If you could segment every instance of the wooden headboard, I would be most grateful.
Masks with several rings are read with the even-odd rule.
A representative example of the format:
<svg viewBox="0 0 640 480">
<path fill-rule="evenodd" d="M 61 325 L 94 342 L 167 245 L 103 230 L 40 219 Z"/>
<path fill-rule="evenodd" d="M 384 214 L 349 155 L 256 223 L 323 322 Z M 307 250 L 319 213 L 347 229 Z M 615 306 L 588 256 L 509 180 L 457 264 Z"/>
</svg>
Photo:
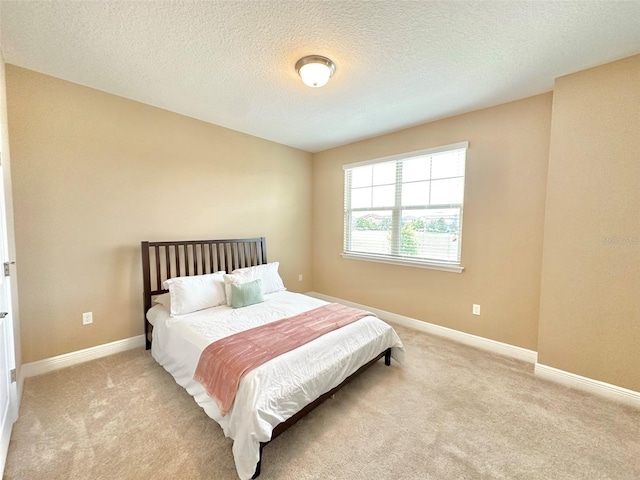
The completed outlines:
<svg viewBox="0 0 640 480">
<path fill-rule="evenodd" d="M 267 263 L 266 242 L 264 237 L 255 238 L 216 240 L 172 241 L 155 242 L 141 241 L 143 280 L 144 317 L 146 348 L 150 349 L 152 327 L 146 319 L 146 314 L 152 305 L 152 297 L 168 291 L 161 286 L 166 279 L 176 277 L 198 275 L 223 271 L 230 273 L 235 269 L 258 265 Z"/>
</svg>

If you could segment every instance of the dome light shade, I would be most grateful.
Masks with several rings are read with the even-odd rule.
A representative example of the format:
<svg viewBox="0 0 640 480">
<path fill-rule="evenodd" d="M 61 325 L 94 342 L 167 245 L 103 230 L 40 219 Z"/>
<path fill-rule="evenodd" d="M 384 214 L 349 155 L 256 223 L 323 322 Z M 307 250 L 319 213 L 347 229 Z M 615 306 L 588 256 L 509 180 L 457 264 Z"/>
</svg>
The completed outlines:
<svg viewBox="0 0 640 480">
<path fill-rule="evenodd" d="M 296 63 L 295 67 L 303 82 L 310 87 L 317 88 L 324 86 L 328 82 L 329 78 L 333 75 L 336 69 L 335 64 L 328 58 L 316 55 L 303 57 Z"/>
</svg>

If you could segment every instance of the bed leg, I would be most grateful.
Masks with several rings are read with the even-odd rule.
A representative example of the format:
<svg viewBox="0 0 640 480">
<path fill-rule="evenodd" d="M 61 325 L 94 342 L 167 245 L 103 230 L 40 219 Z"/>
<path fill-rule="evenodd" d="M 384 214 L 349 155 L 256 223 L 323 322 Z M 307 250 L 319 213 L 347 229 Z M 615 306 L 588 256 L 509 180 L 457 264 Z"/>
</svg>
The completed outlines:
<svg viewBox="0 0 640 480">
<path fill-rule="evenodd" d="M 385 352 L 385 364 L 386 366 L 390 366 L 391 362 L 391 350 L 389 347 Z"/>
<path fill-rule="evenodd" d="M 250 478 L 255 479 L 260 475 L 261 471 L 261 467 L 262 453 L 264 444 L 260 442 L 259 460 L 256 466 L 256 469 L 254 475 Z"/>
</svg>

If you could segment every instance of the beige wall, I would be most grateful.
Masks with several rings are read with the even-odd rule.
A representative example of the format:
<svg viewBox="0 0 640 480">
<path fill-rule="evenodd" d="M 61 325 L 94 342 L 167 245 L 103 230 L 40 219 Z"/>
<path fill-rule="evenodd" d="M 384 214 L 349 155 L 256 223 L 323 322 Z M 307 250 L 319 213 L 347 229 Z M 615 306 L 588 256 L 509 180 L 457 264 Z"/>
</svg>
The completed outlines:
<svg viewBox="0 0 640 480">
<path fill-rule="evenodd" d="M 7 65 L 8 108 L 13 164 L 12 172 L 21 313 L 23 362 L 29 362 L 141 334 L 143 330 L 141 269 L 139 247 L 141 240 L 161 240 L 266 236 L 269 260 L 281 262 L 281 274 L 288 288 L 297 291 L 311 290 L 311 154 L 30 71 Z M 94 325 L 83 326 L 80 315 L 88 310 L 94 313 Z M 304 274 L 304 282 L 297 282 L 298 273 Z"/>
<path fill-rule="evenodd" d="M 139 242 L 143 240 L 267 235 L 270 260 L 280 260 L 282 276 L 290 290 L 312 290 L 540 352 L 540 363 L 640 392 L 640 197 L 640 55 L 558 79 L 551 93 L 427 124 L 313 155 L 12 66 L 6 66 L 21 312 L 23 359 L 28 362 L 136 335 L 142 332 Z M 343 211 L 343 164 L 447 144 L 469 140 L 462 255 L 463 274 L 342 259 Z M 81 312 L 94 311 L 95 325 L 82 327 Z M 471 315 L 471 303 L 482 304 L 482 316 Z M 304 282 L 297 282 L 297 273 L 304 273 Z"/>
<path fill-rule="evenodd" d="M 313 205 L 313 286 L 315 291 L 473 334 L 533 350 L 537 349 L 539 293 L 545 196 L 552 97 L 550 93 L 447 119 L 315 154 L 313 161 L 314 200 Z M 467 140 L 471 143 L 467 156 L 462 258 L 464 273 L 458 274 L 426 269 L 342 259 L 343 225 L 343 164 L 449 144 Z M 471 314 L 473 302 L 482 305 L 481 316 Z"/>
<path fill-rule="evenodd" d="M 554 91 L 542 277 L 539 335 L 539 363 L 640 392 L 640 55 L 557 79 Z"/>
</svg>

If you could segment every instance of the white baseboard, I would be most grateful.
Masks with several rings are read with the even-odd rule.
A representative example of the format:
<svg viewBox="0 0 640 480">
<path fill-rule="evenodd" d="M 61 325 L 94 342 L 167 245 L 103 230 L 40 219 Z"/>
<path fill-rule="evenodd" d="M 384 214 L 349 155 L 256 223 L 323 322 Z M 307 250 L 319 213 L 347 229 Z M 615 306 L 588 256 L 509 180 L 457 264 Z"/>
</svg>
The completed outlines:
<svg viewBox="0 0 640 480">
<path fill-rule="evenodd" d="M 20 380 L 64 368 L 81 363 L 140 347 L 144 347 L 145 343 L 144 334 L 138 336 L 129 338 L 61 355 L 29 363 L 23 364 L 20 370 Z"/>
<path fill-rule="evenodd" d="M 380 318 L 386 321 L 447 338 L 460 343 L 535 364 L 534 372 L 536 376 L 577 389 L 629 405 L 636 408 L 640 408 L 640 392 L 634 391 L 537 363 L 537 352 L 458 331 L 378 309 L 322 294 L 308 291 L 307 295 L 327 301 L 340 303 L 373 312 Z"/>
<path fill-rule="evenodd" d="M 615 401 L 629 405 L 636 408 L 640 408 L 640 392 L 638 392 L 600 381 L 585 377 L 552 367 L 537 363 L 534 370 L 536 376 L 570 387 L 593 394 L 605 397 Z"/>
<path fill-rule="evenodd" d="M 339 303 L 370 311 L 376 314 L 380 319 L 428 333 L 447 338 L 460 343 L 534 364 L 537 362 L 537 352 L 485 338 L 451 329 L 415 319 L 341 299 L 314 292 L 308 292 L 307 295 L 330 302 Z"/>
<path fill-rule="evenodd" d="M 605 397 L 640 409 L 640 392 L 634 391 L 537 363 L 537 352 L 462 332 L 360 304 L 314 292 L 308 292 L 307 295 L 327 301 L 339 303 L 368 310 L 374 313 L 380 318 L 386 321 L 450 339 L 459 343 L 535 364 L 534 372 L 536 376 L 590 393 Z M 145 346 L 144 334 L 137 336 L 22 365 L 20 371 L 18 386 L 18 402 L 21 398 L 24 379 L 106 356 Z"/>
</svg>

